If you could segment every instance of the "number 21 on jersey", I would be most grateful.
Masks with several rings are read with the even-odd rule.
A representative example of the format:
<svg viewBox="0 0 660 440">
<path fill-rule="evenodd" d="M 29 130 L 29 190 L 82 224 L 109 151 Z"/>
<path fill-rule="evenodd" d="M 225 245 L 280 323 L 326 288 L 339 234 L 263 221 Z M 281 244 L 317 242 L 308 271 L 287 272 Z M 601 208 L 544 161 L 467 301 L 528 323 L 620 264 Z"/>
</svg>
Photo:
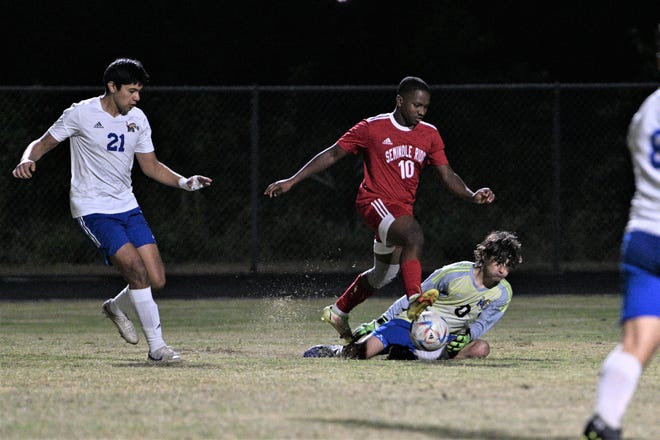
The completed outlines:
<svg viewBox="0 0 660 440">
<path fill-rule="evenodd" d="M 108 151 L 124 152 L 124 134 L 117 135 L 116 133 L 108 133 L 107 137 L 109 141 L 106 147 Z"/>
</svg>

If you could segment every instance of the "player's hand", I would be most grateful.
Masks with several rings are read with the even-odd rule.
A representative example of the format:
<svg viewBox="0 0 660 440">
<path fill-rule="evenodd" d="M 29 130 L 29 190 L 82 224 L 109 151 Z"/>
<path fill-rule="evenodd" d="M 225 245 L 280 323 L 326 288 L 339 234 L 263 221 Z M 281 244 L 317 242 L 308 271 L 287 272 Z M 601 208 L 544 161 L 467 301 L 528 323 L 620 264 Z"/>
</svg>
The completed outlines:
<svg viewBox="0 0 660 440">
<path fill-rule="evenodd" d="M 193 176 L 188 178 L 181 178 L 179 182 L 179 186 L 183 189 L 190 191 L 194 191 L 210 186 L 213 180 L 207 177 L 198 175 Z"/>
<path fill-rule="evenodd" d="M 455 354 L 462 350 L 465 346 L 471 342 L 471 335 L 469 333 L 462 335 L 451 335 L 456 337 L 452 340 L 446 345 L 446 349 L 450 354 Z"/>
<path fill-rule="evenodd" d="M 473 194 L 472 199 L 474 203 L 481 204 L 491 203 L 495 198 L 493 191 L 489 188 L 480 188 Z"/>
<path fill-rule="evenodd" d="M 271 198 L 276 197 L 284 193 L 289 191 L 293 185 L 289 178 L 284 180 L 280 180 L 270 184 L 264 192 L 264 196 L 265 195 Z"/>
<path fill-rule="evenodd" d="M 388 322 L 388 318 L 383 314 L 378 318 L 369 322 L 362 324 L 355 329 L 352 334 L 352 341 L 358 341 L 365 336 L 370 334 L 374 332 L 378 328 L 382 325 Z"/>
<path fill-rule="evenodd" d="M 36 169 L 36 162 L 32 160 L 25 160 L 17 165 L 11 174 L 16 178 L 23 179 L 27 179 L 31 178 Z"/>
<path fill-rule="evenodd" d="M 430 289 L 425 292 L 420 294 L 415 294 L 409 297 L 409 307 L 407 313 L 408 318 L 412 321 L 416 320 L 426 308 L 433 304 L 438 297 L 439 293 L 437 289 Z"/>
</svg>

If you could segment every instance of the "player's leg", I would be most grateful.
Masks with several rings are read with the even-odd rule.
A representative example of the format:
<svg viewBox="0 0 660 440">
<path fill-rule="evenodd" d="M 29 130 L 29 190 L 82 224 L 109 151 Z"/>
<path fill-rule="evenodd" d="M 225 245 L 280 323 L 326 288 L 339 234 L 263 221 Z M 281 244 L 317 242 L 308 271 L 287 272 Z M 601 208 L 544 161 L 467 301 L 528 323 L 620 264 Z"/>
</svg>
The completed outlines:
<svg viewBox="0 0 660 440">
<path fill-rule="evenodd" d="M 348 315 L 353 308 L 361 303 L 369 297 L 377 290 L 390 283 L 396 276 L 399 270 L 398 261 L 401 249 L 393 247 L 388 247 L 377 241 L 374 241 L 374 264 L 372 268 L 360 274 L 332 306 L 326 307 L 322 315 L 323 320 L 330 323 L 337 330 L 341 337 L 349 341 L 354 340 L 352 331 L 348 322 Z"/>
<path fill-rule="evenodd" d="M 411 322 L 399 318 L 386 322 L 375 330 L 363 343 L 365 347 L 364 358 L 368 359 L 384 352 L 383 351 L 391 346 L 397 346 L 406 347 L 411 355 L 414 347 L 410 338 L 410 330 Z"/>
<path fill-rule="evenodd" d="M 624 324 L 623 347 L 623 351 L 632 355 L 639 360 L 643 368 L 646 368 L 660 345 L 660 317 L 652 316 L 643 316 L 629 320 Z"/>
<path fill-rule="evenodd" d="M 146 269 L 152 293 L 160 290 L 164 287 L 165 281 L 165 269 L 160 254 L 156 245 L 146 245 L 137 249 L 142 259 Z M 128 284 L 120 293 L 113 298 L 105 302 L 103 308 L 106 315 L 113 312 L 126 315 L 130 314 L 135 315 L 136 313 L 129 291 L 130 287 Z M 133 331 L 135 342 L 128 341 L 132 343 L 137 343 L 137 333 Z"/>
<path fill-rule="evenodd" d="M 645 364 L 649 361 L 657 349 L 660 337 L 660 277 L 656 272 L 656 268 L 659 263 L 656 257 L 660 248 L 660 237 L 640 232 L 633 232 L 625 235 L 623 243 L 623 304 L 621 314 L 623 325 L 623 334 L 622 341 L 607 357 L 601 366 L 594 415 L 588 422 L 585 435 L 595 430 L 602 429 L 620 435 L 621 421 L 634 394 Z"/>
<path fill-rule="evenodd" d="M 117 252 L 117 250 L 129 241 L 122 224 L 123 220 L 122 214 L 91 214 L 76 219 L 83 232 L 103 256 L 106 264 L 110 264 L 110 256 Z M 105 301 L 102 306 L 103 313 L 114 323 L 123 339 L 132 344 L 137 344 L 139 340 L 136 329 L 126 313 L 134 311 L 128 290 L 130 286 L 126 286 L 116 296 Z"/>
<path fill-rule="evenodd" d="M 377 338 L 372 335 L 372 336 L 368 338 L 363 342 L 364 346 L 364 359 L 369 359 L 379 354 L 383 351 L 385 347 L 381 339 Z"/>
<path fill-rule="evenodd" d="M 596 417 L 600 418 L 605 425 L 613 430 L 620 430 L 622 419 L 633 397 L 644 367 L 650 360 L 657 349 L 660 332 L 660 318 L 654 317 L 639 317 L 628 320 L 624 323 L 623 344 L 619 344 L 609 354 L 601 366 L 599 380 L 597 388 L 597 398 L 594 412 Z"/>
<path fill-rule="evenodd" d="M 142 256 L 147 256 L 147 260 L 154 263 L 148 258 L 158 254 L 157 246 L 153 244 L 142 245 L 138 250 L 130 243 L 126 243 L 110 259 L 130 285 L 128 293 L 146 338 L 149 348 L 149 354 L 148 359 L 154 361 L 175 362 L 180 360 L 180 355 L 172 350 L 165 342 L 163 338 L 158 306 L 153 298 L 150 282 L 150 275 L 147 270 L 147 266 Z"/>
<path fill-rule="evenodd" d="M 361 303 L 369 297 L 376 291 L 393 281 L 399 270 L 399 261 L 401 249 L 396 247 L 389 247 L 380 242 L 375 239 L 373 247 L 373 256 L 374 264 L 370 269 L 360 274 L 339 298 L 336 303 L 338 309 L 347 314 L 351 312 L 353 308 Z"/>
<path fill-rule="evenodd" d="M 424 243 L 424 238 L 421 226 L 414 217 L 409 215 L 396 218 L 394 222 L 390 225 L 387 236 L 387 242 L 401 247 L 400 264 L 401 275 L 407 297 L 421 293 L 422 269 L 420 260 Z"/>
<path fill-rule="evenodd" d="M 416 320 L 423 311 L 437 299 L 439 292 L 435 289 L 430 289 L 424 292 L 421 291 L 422 275 L 422 268 L 420 259 L 422 254 L 424 239 L 422 228 L 415 218 L 411 215 L 406 215 L 397 218 L 391 225 L 388 232 L 388 242 L 402 247 L 400 262 L 401 274 L 406 296 L 407 296 L 410 302 L 407 313 L 409 319 Z"/>
<path fill-rule="evenodd" d="M 144 264 L 147 274 L 152 292 L 158 292 L 164 288 L 166 280 L 165 268 L 157 245 L 155 244 L 146 244 L 136 248 Z"/>
<path fill-rule="evenodd" d="M 110 260 L 129 284 L 126 294 L 141 325 L 149 346 L 149 359 L 160 361 L 180 361 L 180 356 L 163 341 L 159 312 L 152 294 L 152 284 L 161 289 L 165 281 L 163 264 L 153 235 L 140 209 L 136 209 L 121 214 L 121 226 L 128 241 L 109 256 Z"/>
<path fill-rule="evenodd" d="M 386 202 L 379 199 L 357 204 L 357 210 L 363 220 L 375 233 L 376 237 L 374 247 L 374 267 L 360 274 L 333 305 L 325 308 L 322 313 L 322 320 L 328 322 L 337 330 L 341 337 L 348 341 L 353 341 L 352 333 L 348 320 L 348 315 L 352 309 L 374 293 L 378 289 L 392 281 L 396 276 L 399 270 L 399 262 L 401 249 L 389 244 L 388 237 L 388 231 L 398 217 L 412 214 L 411 207 L 399 205 L 395 202 Z M 421 282 L 421 268 L 420 270 L 420 284 Z"/>
<path fill-rule="evenodd" d="M 480 339 L 476 339 L 467 344 L 467 345 L 454 356 L 450 359 L 471 359 L 484 358 L 488 356 L 490 352 L 490 347 L 487 341 Z"/>
</svg>

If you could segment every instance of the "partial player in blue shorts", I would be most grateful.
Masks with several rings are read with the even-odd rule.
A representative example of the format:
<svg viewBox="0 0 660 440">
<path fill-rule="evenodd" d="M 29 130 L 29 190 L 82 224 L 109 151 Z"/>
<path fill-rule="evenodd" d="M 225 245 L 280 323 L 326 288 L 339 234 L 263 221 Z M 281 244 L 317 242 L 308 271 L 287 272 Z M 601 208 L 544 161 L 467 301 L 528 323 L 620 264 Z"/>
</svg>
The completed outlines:
<svg viewBox="0 0 660 440">
<path fill-rule="evenodd" d="M 113 256 L 124 244 L 131 243 L 136 249 L 147 244 L 155 244 L 156 242 L 152 232 L 144 217 L 140 208 L 136 208 L 126 212 L 111 214 L 92 214 L 80 217 L 76 219 L 83 231 L 94 244 L 105 259 L 106 264 L 110 264 L 109 257 Z"/>
<path fill-rule="evenodd" d="M 621 315 L 621 322 L 640 316 L 653 316 L 660 317 L 660 236 L 652 235 L 642 231 L 634 231 L 625 234 L 622 249 L 623 301 Z"/>
<path fill-rule="evenodd" d="M 602 364 L 599 374 L 595 407 L 592 416 L 587 420 L 583 435 L 583 439 L 619 440 L 622 435 L 622 420 L 637 387 L 640 376 L 653 358 L 660 344 L 660 160 L 660 88 L 649 95 L 632 118 L 628 128 L 627 141 L 635 183 L 635 192 L 631 201 L 628 219 L 624 232 L 622 247 L 621 268 L 623 295 L 621 314 L 622 335 L 620 343 L 614 347 Z M 660 70 L 660 23 L 656 28 L 656 65 Z"/>
</svg>

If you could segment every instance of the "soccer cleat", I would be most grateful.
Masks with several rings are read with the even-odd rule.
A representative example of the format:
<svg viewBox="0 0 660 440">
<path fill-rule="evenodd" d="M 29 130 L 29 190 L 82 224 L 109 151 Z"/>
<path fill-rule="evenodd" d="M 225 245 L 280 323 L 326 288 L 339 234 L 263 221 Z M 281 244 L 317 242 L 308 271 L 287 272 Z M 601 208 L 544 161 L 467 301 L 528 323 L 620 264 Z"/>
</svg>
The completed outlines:
<svg viewBox="0 0 660 440">
<path fill-rule="evenodd" d="M 433 304 L 438 297 L 439 293 L 437 289 L 430 289 L 423 293 L 415 294 L 409 297 L 409 306 L 407 314 L 408 318 L 414 322 L 425 309 Z"/>
<path fill-rule="evenodd" d="M 174 363 L 179 362 L 182 360 L 179 353 L 175 352 L 172 348 L 166 345 L 148 354 L 148 361 L 160 363 Z"/>
<path fill-rule="evenodd" d="M 587 424 L 582 437 L 581 440 L 621 440 L 621 429 L 616 430 L 608 426 L 598 415 L 595 415 L 590 418 Z"/>
<path fill-rule="evenodd" d="M 105 315 L 114 323 L 123 339 L 127 342 L 133 344 L 137 344 L 139 340 L 138 335 L 133 324 L 125 313 L 124 313 L 115 305 L 113 299 L 108 299 L 103 303 L 102 310 Z"/>
<path fill-rule="evenodd" d="M 367 323 L 364 323 L 359 326 L 353 331 L 352 336 L 353 341 L 358 341 L 364 337 L 374 332 L 375 330 L 388 321 L 387 316 L 381 315 L 380 317 Z"/>
<path fill-rule="evenodd" d="M 339 345 L 317 345 L 310 348 L 304 352 L 303 357 L 312 358 L 338 357 L 342 357 L 342 352 L 343 346 Z"/>
<path fill-rule="evenodd" d="M 353 341 L 352 340 L 352 332 L 348 322 L 348 316 L 341 316 L 333 311 L 332 306 L 328 306 L 323 309 L 321 319 L 322 321 L 330 323 L 340 335 L 340 338 L 344 339 L 349 342 Z"/>
</svg>

